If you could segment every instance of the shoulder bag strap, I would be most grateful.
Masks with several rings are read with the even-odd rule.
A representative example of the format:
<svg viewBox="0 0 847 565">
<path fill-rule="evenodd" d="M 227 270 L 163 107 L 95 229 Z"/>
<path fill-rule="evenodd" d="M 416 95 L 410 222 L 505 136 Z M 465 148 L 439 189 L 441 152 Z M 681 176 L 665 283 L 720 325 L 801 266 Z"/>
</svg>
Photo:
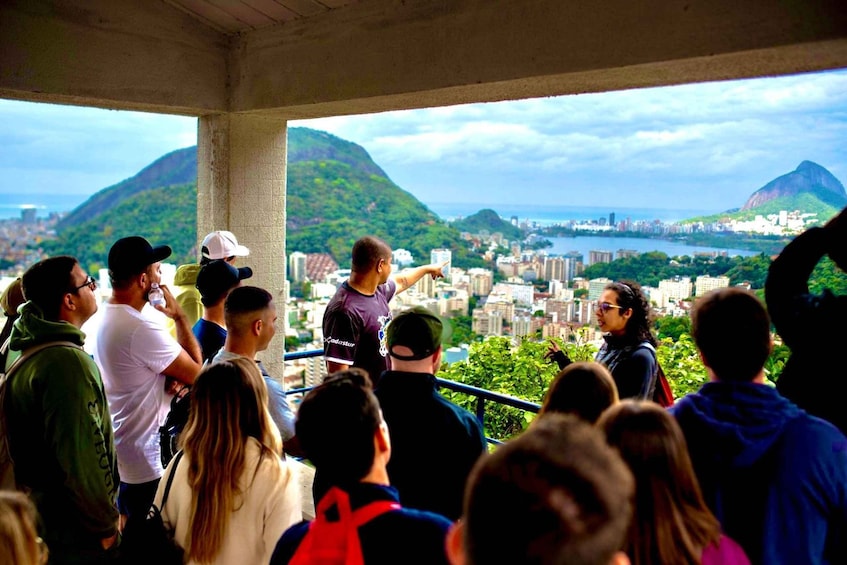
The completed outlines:
<svg viewBox="0 0 847 565">
<path fill-rule="evenodd" d="M 172 484 L 174 476 L 183 453 L 181 449 L 176 455 L 167 480 L 161 504 L 161 508 L 164 509 Z"/>
<path fill-rule="evenodd" d="M 26 360 L 43 350 L 48 348 L 61 346 L 82 349 L 78 344 L 68 341 L 54 341 L 52 342 L 46 342 L 23 350 L 21 356 L 16 359 L 6 372 L 6 378 L 8 379 L 9 375 L 19 368 Z M 7 347 L 5 343 L 3 347 Z"/>
</svg>

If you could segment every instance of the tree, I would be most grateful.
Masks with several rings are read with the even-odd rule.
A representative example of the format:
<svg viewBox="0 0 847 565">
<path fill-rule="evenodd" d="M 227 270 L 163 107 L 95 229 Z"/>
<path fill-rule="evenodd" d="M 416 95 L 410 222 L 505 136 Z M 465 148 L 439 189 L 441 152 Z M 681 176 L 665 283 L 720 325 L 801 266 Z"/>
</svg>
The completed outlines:
<svg viewBox="0 0 847 565">
<path fill-rule="evenodd" d="M 468 360 L 443 366 L 438 376 L 447 379 L 537 403 L 541 403 L 551 381 L 558 371 L 557 365 L 544 359 L 547 343 L 524 339 L 516 347 L 508 337 L 491 337 L 482 342 L 471 344 Z M 491 402 L 486 402 L 485 431 L 487 436 L 503 440 L 522 432 L 535 415 L 520 410 Z M 580 342 L 566 344 L 559 341 L 560 346 L 574 362 L 592 360 L 596 350 L 593 346 Z M 476 397 L 444 390 L 443 394 L 450 400 L 472 412 L 476 412 Z"/>
<path fill-rule="evenodd" d="M 655 325 L 659 339 L 667 337 L 676 342 L 683 333 L 690 333 L 691 326 L 689 316 L 683 316 L 675 317 L 673 316 L 662 316 L 656 320 Z"/>
</svg>

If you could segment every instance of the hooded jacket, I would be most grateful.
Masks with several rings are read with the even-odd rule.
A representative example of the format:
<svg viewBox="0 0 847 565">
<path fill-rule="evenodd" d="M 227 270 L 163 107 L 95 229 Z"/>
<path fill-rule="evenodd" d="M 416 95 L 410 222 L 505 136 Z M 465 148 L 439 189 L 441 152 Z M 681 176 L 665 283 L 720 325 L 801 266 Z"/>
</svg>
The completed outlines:
<svg viewBox="0 0 847 565">
<path fill-rule="evenodd" d="M 14 460 L 17 481 L 29 489 L 45 526 L 42 534 L 51 549 L 72 546 L 86 548 L 99 545 L 99 540 L 115 534 L 118 517 L 116 499 L 119 480 L 112 425 L 101 376 L 93 359 L 81 349 L 59 346 L 38 351 L 13 373 L 7 393 L 7 426 L 11 453 Z M 21 307 L 21 315 L 12 328 L 8 366 L 28 347 L 51 341 L 68 341 L 82 346 L 86 335 L 70 323 L 46 321 L 38 307 L 30 301 Z"/>
<path fill-rule="evenodd" d="M 847 438 L 829 423 L 807 414 L 767 385 L 731 382 L 712 382 L 703 386 L 699 392 L 680 399 L 670 410 L 676 417 L 685 435 L 693 465 L 708 505 L 718 518 L 726 534 L 740 543 L 753 563 L 819 564 L 845 562 L 843 533 L 847 523 Z"/>
<path fill-rule="evenodd" d="M 174 284 L 175 288 L 173 294 L 177 302 L 181 307 L 189 322 L 189 327 L 191 327 L 203 316 L 203 309 L 200 293 L 195 286 L 199 272 L 201 268 L 201 264 L 185 264 L 178 267 L 174 276 Z"/>
</svg>

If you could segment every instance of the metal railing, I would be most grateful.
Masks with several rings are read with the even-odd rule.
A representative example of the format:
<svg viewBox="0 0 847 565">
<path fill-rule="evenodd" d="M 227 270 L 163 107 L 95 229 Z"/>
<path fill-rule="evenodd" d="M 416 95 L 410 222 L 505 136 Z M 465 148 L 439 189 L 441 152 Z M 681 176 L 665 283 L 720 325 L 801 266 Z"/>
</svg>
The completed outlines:
<svg viewBox="0 0 847 565">
<path fill-rule="evenodd" d="M 453 381 L 436 377 L 437 382 L 439 386 L 453 391 L 472 396 L 476 398 L 475 414 L 480 424 L 484 429 L 485 415 L 485 402 L 493 402 L 533 413 L 538 413 L 540 405 L 522 399 Z M 289 352 L 284 353 L 284 361 L 288 361 L 323 356 L 324 352 L 321 348 L 307 351 Z M 305 394 L 313 387 L 305 387 L 286 391 L 286 395 Z M 501 444 L 499 440 L 493 438 L 485 437 L 488 442 L 494 444 Z"/>
</svg>

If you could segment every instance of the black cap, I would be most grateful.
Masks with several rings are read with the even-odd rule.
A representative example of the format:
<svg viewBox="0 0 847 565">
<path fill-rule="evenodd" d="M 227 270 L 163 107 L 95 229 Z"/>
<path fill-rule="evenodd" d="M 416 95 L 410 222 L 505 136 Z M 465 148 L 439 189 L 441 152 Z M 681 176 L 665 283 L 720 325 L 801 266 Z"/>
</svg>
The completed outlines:
<svg viewBox="0 0 847 565">
<path fill-rule="evenodd" d="M 108 257 L 108 266 L 110 271 L 119 276 L 129 276 L 142 273 L 150 265 L 162 261 L 171 255 L 172 251 L 170 247 L 166 245 L 153 247 L 147 240 L 139 236 L 132 236 L 119 239 L 111 247 Z"/>
<path fill-rule="evenodd" d="M 401 360 L 421 360 L 433 355 L 440 346 L 443 326 L 439 318 L 425 308 L 418 306 L 403 312 L 393 319 L 387 326 L 387 342 L 389 353 L 392 357 Z M 412 351 L 412 355 L 402 355 L 394 352 L 394 346 L 406 346 Z"/>
<path fill-rule="evenodd" d="M 237 268 L 222 260 L 214 260 L 202 266 L 198 274 L 195 286 L 201 294 L 203 304 L 209 306 L 216 303 L 242 280 L 252 277 L 253 271 L 248 267 Z"/>
</svg>

